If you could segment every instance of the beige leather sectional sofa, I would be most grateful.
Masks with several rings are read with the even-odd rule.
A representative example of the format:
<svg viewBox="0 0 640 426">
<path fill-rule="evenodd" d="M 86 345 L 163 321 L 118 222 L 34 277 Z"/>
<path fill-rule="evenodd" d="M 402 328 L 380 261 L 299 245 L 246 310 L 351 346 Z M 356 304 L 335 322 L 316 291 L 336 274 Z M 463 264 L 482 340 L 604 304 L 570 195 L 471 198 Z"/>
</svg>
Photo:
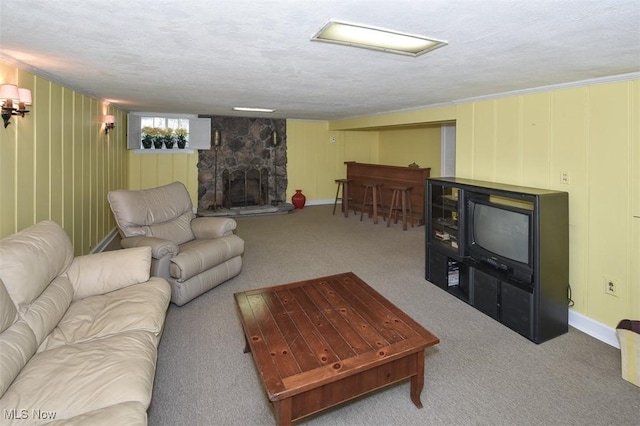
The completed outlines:
<svg viewBox="0 0 640 426">
<path fill-rule="evenodd" d="M 30 425 L 43 423 L 79 425 L 143 425 L 147 423 L 147 409 L 150 403 L 156 366 L 157 351 L 171 294 L 170 285 L 162 278 L 150 278 L 151 250 L 148 246 L 74 257 L 71 241 L 62 228 L 53 221 L 43 221 L 0 241 L 0 424 Z"/>
</svg>

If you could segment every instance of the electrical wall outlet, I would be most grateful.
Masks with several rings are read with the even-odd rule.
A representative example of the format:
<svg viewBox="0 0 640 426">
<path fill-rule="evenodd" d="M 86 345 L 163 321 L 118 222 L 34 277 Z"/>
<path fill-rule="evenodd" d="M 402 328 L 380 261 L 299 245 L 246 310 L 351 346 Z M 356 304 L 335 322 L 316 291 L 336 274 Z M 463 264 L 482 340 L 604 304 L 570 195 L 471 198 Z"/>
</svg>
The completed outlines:
<svg viewBox="0 0 640 426">
<path fill-rule="evenodd" d="M 563 184 L 569 184 L 570 182 L 570 175 L 569 171 L 565 170 L 562 170 L 560 173 L 560 183 Z"/>
<path fill-rule="evenodd" d="M 612 278 L 604 276 L 604 290 L 605 294 L 608 294 L 613 296 L 618 297 L 618 285 L 616 280 Z"/>
</svg>

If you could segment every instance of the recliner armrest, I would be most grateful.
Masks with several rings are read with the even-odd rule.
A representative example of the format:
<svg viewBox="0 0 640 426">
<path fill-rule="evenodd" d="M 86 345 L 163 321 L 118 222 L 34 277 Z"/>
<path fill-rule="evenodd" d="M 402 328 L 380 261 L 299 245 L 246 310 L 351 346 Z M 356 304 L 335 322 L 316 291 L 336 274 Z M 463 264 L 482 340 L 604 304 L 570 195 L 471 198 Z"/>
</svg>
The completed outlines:
<svg viewBox="0 0 640 426">
<path fill-rule="evenodd" d="M 195 217 L 191 223 L 191 227 L 196 239 L 206 239 L 217 238 L 233 234 L 233 231 L 237 228 L 237 223 L 233 218 L 219 217 Z"/>
<path fill-rule="evenodd" d="M 151 247 L 151 254 L 154 259 L 159 259 L 167 255 L 175 255 L 179 253 L 179 246 L 174 242 L 164 239 L 153 237 L 139 236 L 134 237 L 126 237 L 121 240 L 121 244 L 122 248 L 128 248 L 146 246 Z"/>
</svg>

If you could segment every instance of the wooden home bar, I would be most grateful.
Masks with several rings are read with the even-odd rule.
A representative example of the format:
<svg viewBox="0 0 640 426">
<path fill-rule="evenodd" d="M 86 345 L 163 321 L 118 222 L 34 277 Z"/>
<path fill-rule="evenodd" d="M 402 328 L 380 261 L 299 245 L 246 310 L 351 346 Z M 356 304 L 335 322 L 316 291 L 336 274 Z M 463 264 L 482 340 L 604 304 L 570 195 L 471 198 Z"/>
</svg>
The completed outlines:
<svg viewBox="0 0 640 426">
<path fill-rule="evenodd" d="M 413 188 L 407 192 L 411 203 L 412 213 L 408 220 L 413 226 L 419 226 L 424 224 L 425 216 L 425 196 L 424 191 L 426 179 L 430 177 L 430 168 L 424 168 L 408 166 L 397 166 L 361 163 L 349 161 L 345 163 L 347 167 L 347 179 L 350 180 L 348 191 L 348 208 L 359 211 L 364 197 L 364 185 L 379 183 L 383 185 L 380 187 L 382 200 L 382 207 L 378 212 L 386 218 L 388 217 L 392 194 L 391 186 L 403 186 Z"/>
</svg>

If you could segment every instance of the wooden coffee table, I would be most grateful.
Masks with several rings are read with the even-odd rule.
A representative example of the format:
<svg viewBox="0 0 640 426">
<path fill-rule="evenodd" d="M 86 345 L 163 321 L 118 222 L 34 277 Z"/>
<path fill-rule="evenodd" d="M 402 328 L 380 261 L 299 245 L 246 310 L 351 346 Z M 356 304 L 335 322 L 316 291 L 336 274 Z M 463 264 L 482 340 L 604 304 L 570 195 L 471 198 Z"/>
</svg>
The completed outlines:
<svg viewBox="0 0 640 426">
<path fill-rule="evenodd" d="M 246 343 L 245 352 L 251 351 L 269 399 L 273 404 L 277 425 L 289 425 L 293 421 L 377 389 L 405 379 L 411 378 L 410 396 L 416 407 L 422 408 L 420 397 L 424 382 L 424 349 L 439 343 L 439 339 L 387 300 L 354 274 L 351 272 L 234 294 L 245 335 Z"/>
</svg>

